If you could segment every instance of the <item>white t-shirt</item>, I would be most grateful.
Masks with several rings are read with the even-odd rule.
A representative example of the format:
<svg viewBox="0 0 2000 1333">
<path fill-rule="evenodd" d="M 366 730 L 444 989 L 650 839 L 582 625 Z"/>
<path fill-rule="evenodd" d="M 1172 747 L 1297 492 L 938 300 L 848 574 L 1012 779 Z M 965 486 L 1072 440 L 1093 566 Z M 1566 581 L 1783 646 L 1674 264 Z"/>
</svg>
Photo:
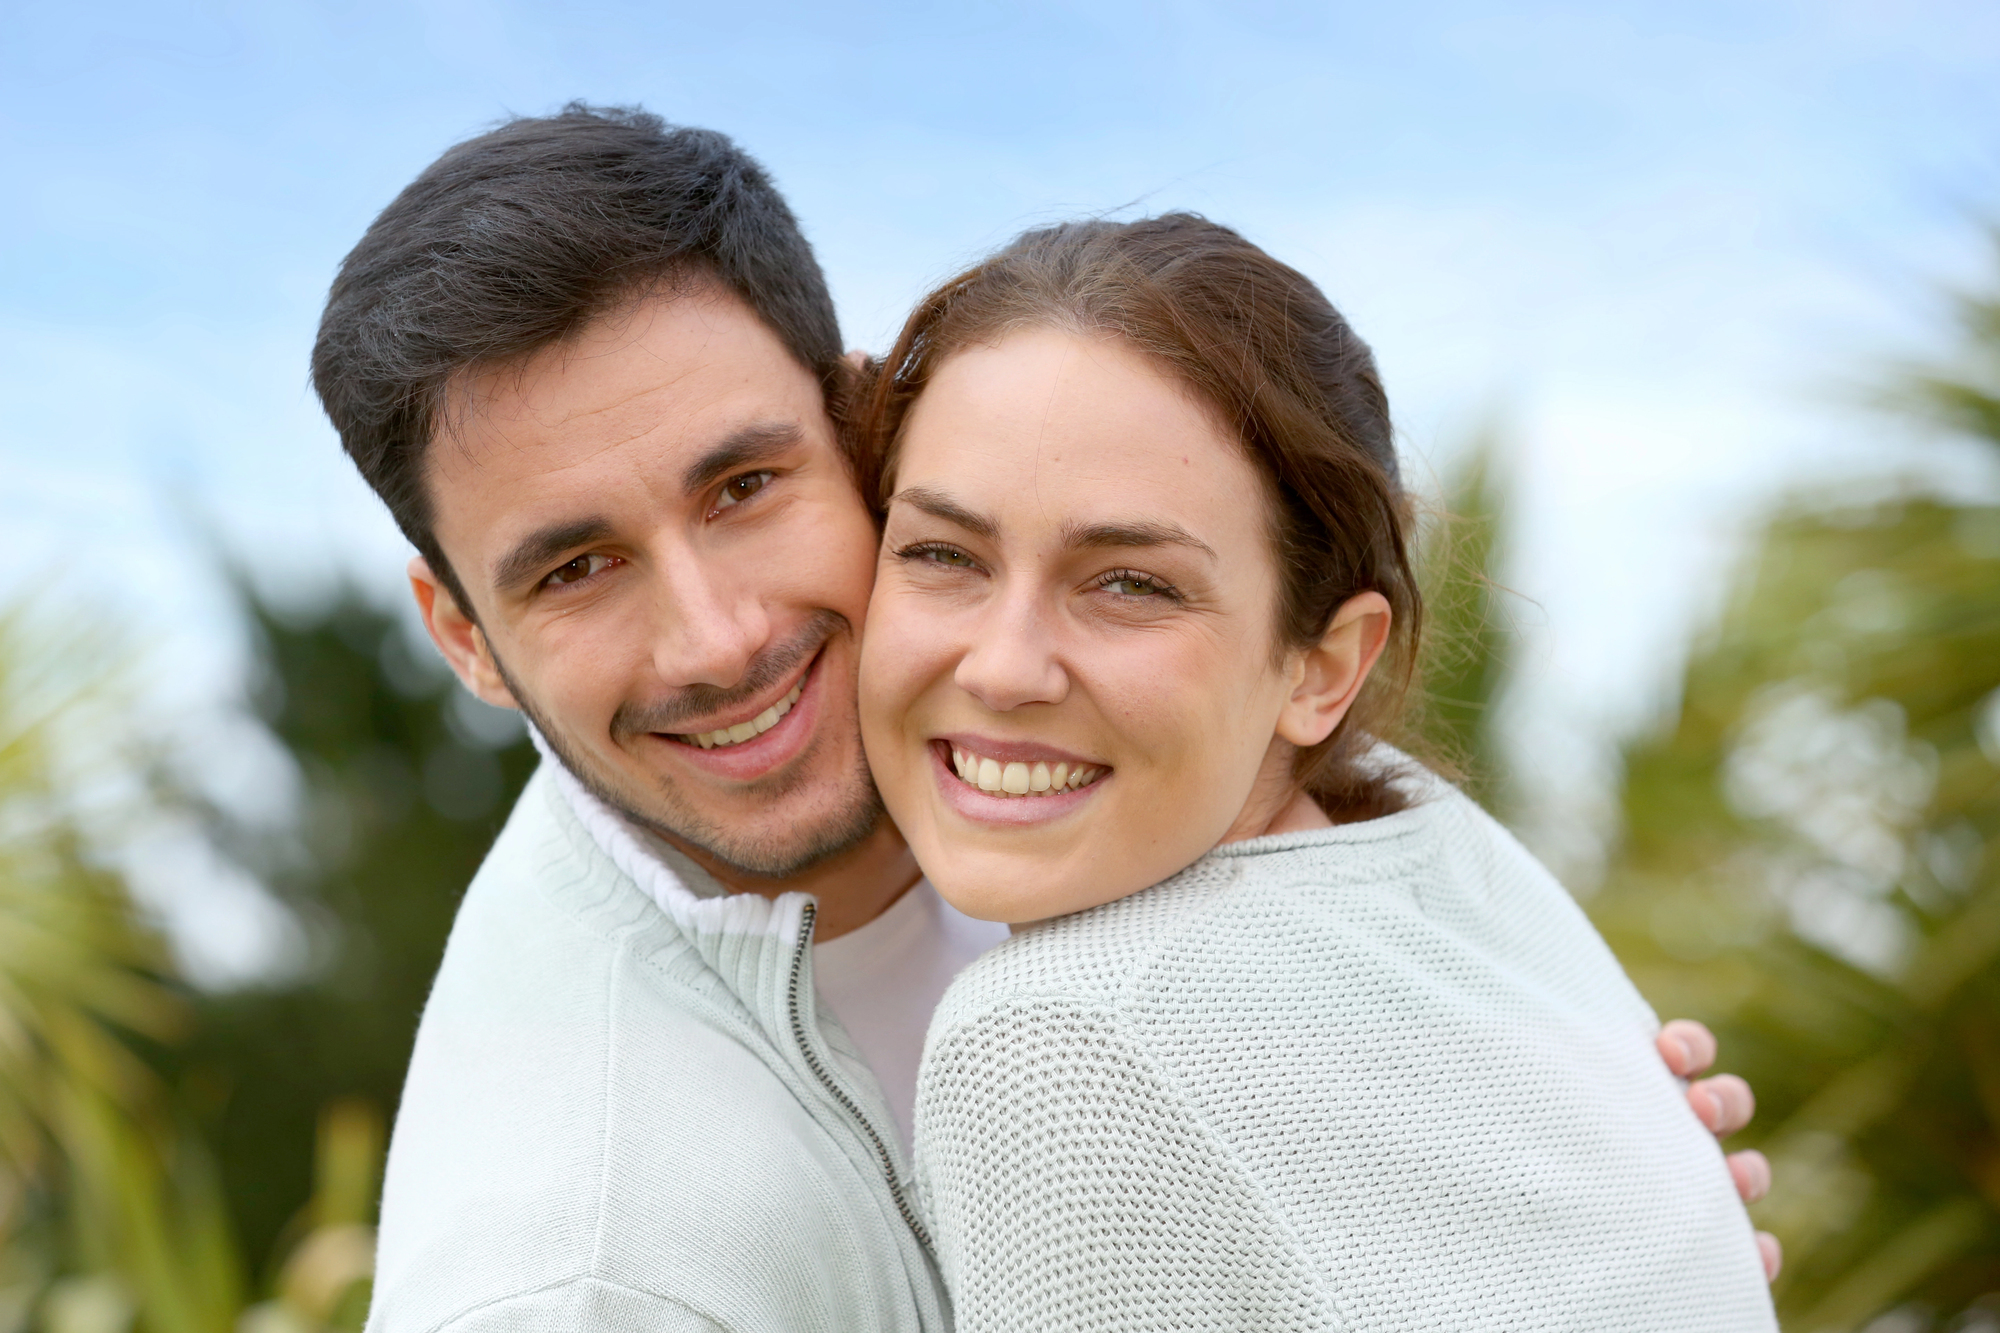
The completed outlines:
<svg viewBox="0 0 2000 1333">
<path fill-rule="evenodd" d="M 897 1133 L 906 1153 L 912 1152 L 916 1079 L 930 1018 L 950 983 L 972 961 L 1010 936 L 1006 925 L 966 917 L 939 897 L 927 879 L 920 879 L 875 920 L 838 938 L 814 945 L 815 988 L 856 1044 L 876 1078 L 895 1116 Z M 590 796 L 572 779 L 561 786 L 573 806 L 593 813 L 582 821 L 601 846 L 613 827 L 632 837 L 643 854 L 661 863 L 685 889 L 704 899 L 730 892 L 690 858 L 648 830 Z"/>
<path fill-rule="evenodd" d="M 852 932 L 814 946 L 814 969 L 818 994 L 851 1036 L 875 1074 L 896 1118 L 896 1128 L 906 1152 L 911 1150 L 916 1081 L 926 1033 L 933 1012 L 952 980 L 973 960 L 1009 937 L 1007 925 L 968 917 L 943 900 L 925 878 L 920 880 L 877 918 Z"/>
</svg>

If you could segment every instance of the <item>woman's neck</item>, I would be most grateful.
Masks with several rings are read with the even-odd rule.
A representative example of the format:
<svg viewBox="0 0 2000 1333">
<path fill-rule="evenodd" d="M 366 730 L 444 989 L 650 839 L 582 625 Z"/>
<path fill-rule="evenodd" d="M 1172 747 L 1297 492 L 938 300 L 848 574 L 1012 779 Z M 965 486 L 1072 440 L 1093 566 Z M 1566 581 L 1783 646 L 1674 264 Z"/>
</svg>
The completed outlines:
<svg viewBox="0 0 2000 1333">
<path fill-rule="evenodd" d="M 1273 834 L 1306 831 L 1331 827 L 1333 822 L 1312 797 L 1298 787 L 1292 774 L 1296 749 L 1284 741 L 1275 739 L 1261 766 L 1251 792 L 1241 811 L 1220 842 L 1230 843 Z"/>
</svg>

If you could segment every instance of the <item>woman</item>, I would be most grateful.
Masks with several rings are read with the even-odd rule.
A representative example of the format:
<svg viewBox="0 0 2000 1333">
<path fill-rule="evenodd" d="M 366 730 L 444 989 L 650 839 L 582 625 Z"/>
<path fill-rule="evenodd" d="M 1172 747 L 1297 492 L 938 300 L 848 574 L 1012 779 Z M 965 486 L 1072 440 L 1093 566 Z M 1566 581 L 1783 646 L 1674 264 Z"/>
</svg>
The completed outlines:
<svg viewBox="0 0 2000 1333">
<path fill-rule="evenodd" d="M 968 914 L 1017 924 L 1015 936 L 959 977 L 934 1019 L 917 1098 L 917 1170 L 961 1329 L 1555 1327 L 1682 1330 L 1774 1328 L 1752 1235 L 1716 1147 L 1689 1117 L 1651 1048 L 1656 1022 L 1573 903 L 1534 861 L 1465 798 L 1385 744 L 1408 686 L 1421 621 L 1386 405 L 1368 350 L 1310 282 L 1222 227 L 1175 216 L 1032 232 L 919 305 L 875 387 L 871 415 L 887 523 L 861 666 L 863 735 L 882 796 L 938 892 Z"/>
</svg>

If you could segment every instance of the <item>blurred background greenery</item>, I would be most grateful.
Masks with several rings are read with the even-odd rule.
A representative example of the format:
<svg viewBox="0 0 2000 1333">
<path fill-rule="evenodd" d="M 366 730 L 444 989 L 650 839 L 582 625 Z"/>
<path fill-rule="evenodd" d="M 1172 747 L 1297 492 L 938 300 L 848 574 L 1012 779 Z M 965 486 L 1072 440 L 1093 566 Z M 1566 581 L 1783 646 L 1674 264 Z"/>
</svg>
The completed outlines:
<svg viewBox="0 0 2000 1333">
<path fill-rule="evenodd" d="M 1757 524 L 1716 620 L 1693 647 L 1672 714 L 1625 741 L 1615 832 L 1596 882 L 1573 885 L 1656 1012 L 1704 1020 L 1720 1037 L 1725 1066 L 1749 1078 L 1760 1099 L 1757 1121 L 1732 1147 L 1760 1147 L 1773 1161 L 1775 1187 L 1752 1215 L 1786 1247 L 1775 1299 L 1788 1333 L 2000 1332 L 2000 516 L 2000 508 L 1919 479 L 1889 476 L 1786 497 Z M 1503 747 L 1492 720 L 1514 664 L 1509 597 L 1496 578 L 1508 535 L 1505 497 L 1492 444 L 1472 449 L 1445 483 L 1446 520 L 1428 546 L 1434 625 L 1429 725 L 1437 743 L 1465 758 L 1473 789 L 1503 817 L 1522 809 L 1522 783 L 1506 755 L 1533 749 L 1532 735 Z M 2000 297 L 1989 294 L 1958 303 L 1957 355 L 1946 365 L 1888 376 L 1884 401 L 1868 407 L 1962 439 L 2000 463 Z"/>
<path fill-rule="evenodd" d="M 262 670 L 250 706 L 298 768 L 298 819 L 281 834 L 244 827 L 178 782 L 159 757 L 122 748 L 121 700 L 114 643 L 87 640 L 28 607 L 0 621 L 0 1332 L 272 1333 L 358 1327 L 365 1309 L 383 1145 L 420 1009 L 460 894 L 534 761 L 517 725 L 465 697 L 396 615 L 347 590 L 306 611 L 270 606 L 238 581 Z M 1717 618 L 1690 655 L 1676 711 L 1626 743 L 1618 827 L 1585 902 L 1657 1010 L 1706 1020 L 1761 1099 L 1746 1142 L 1772 1156 L 1777 1186 L 1755 1214 L 1787 1247 L 1776 1298 L 1791 1333 L 2000 1331 L 2000 855 L 2000 508 L 1909 479 L 1879 478 L 1867 490 L 1792 495 L 1762 519 Z M 1508 538 L 1504 451 L 1491 439 L 1463 452 L 1426 548 L 1434 621 L 1428 723 L 1440 745 L 1464 757 L 1472 789 L 1505 817 L 1520 810 L 1522 781 L 1496 724 L 1518 644 L 1500 579 Z M 211 994 L 186 981 L 96 832 L 164 809 L 194 813 L 213 842 L 293 909 L 309 940 L 302 963 L 283 979 Z M 1897 381 L 1892 409 L 2000 451 L 2000 299 L 1964 301 L 1957 362 Z"/>
<path fill-rule="evenodd" d="M 460 896 L 534 760 L 512 717 L 472 702 L 396 617 L 347 590 L 304 612 L 274 610 L 238 582 L 263 671 L 251 707 L 294 759 L 302 779 L 299 818 L 281 837 L 243 827 L 168 778 L 169 766 L 114 748 L 99 763 L 147 775 L 111 798 L 72 758 L 125 731 L 114 673 L 77 668 L 113 658 L 109 644 L 82 644 L 27 612 L 0 625 L 0 1330 L 290 1333 L 361 1326 L 385 1138 L 421 1007 Z M 177 977 L 159 932 L 93 846 L 90 828 L 142 820 L 163 806 L 196 812 L 212 838 L 288 904 L 308 927 L 308 956 L 292 975 L 270 984 L 206 994 Z"/>
</svg>

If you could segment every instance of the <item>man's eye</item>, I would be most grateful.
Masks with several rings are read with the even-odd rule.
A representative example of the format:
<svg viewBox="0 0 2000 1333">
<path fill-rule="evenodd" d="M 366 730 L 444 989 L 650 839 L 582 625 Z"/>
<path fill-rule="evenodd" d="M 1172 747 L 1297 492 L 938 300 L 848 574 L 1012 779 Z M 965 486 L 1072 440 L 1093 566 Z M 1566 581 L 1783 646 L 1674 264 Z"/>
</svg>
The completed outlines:
<svg viewBox="0 0 2000 1333">
<path fill-rule="evenodd" d="M 723 485 L 716 504 L 718 510 L 731 507 L 749 498 L 760 490 L 771 480 L 773 473 L 769 471 L 759 471 L 745 474 L 732 478 Z"/>
<path fill-rule="evenodd" d="M 544 581 L 546 586 L 565 586 L 580 582 L 610 565 L 612 561 L 610 557 L 598 554 L 591 554 L 574 558 L 551 572 Z"/>
</svg>

